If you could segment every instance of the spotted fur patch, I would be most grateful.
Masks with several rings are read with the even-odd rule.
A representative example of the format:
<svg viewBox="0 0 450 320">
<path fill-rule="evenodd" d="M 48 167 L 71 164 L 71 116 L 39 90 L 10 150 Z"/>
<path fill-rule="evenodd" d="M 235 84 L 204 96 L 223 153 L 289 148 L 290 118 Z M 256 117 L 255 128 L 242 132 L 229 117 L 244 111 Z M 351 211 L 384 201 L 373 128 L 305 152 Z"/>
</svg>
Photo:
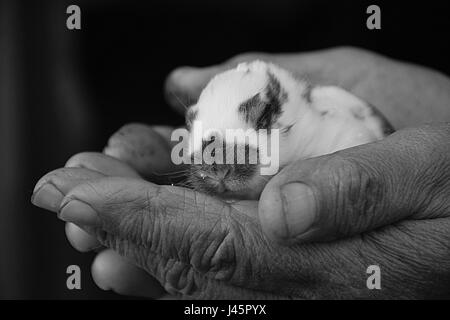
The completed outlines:
<svg viewBox="0 0 450 320">
<path fill-rule="evenodd" d="M 247 123 L 251 123 L 256 130 L 261 129 L 268 129 L 278 120 L 282 113 L 282 106 L 288 99 L 288 94 L 281 86 L 279 81 L 271 72 L 267 72 L 268 82 L 263 92 L 257 94 L 240 104 L 238 111 Z"/>
</svg>

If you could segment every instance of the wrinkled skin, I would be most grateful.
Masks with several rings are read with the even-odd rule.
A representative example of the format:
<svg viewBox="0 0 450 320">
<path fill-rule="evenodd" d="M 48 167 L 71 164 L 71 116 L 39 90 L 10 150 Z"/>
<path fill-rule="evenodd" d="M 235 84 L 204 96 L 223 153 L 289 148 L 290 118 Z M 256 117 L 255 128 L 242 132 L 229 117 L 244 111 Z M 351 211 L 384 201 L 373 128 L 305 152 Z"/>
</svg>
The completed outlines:
<svg viewBox="0 0 450 320">
<path fill-rule="evenodd" d="M 285 168 L 267 184 L 260 201 L 239 201 L 231 204 L 181 187 L 159 186 L 140 177 L 152 177 L 141 169 L 158 163 L 158 172 L 169 172 L 172 168 L 157 160 L 167 148 L 138 159 L 129 154 L 144 154 L 135 151 L 163 145 L 160 137 L 168 137 L 166 129 L 130 125 L 111 138 L 105 154 L 83 153 L 72 157 L 64 168 L 48 173 L 38 182 L 33 197 L 34 204 L 58 213 L 59 218 L 67 222 L 67 236 L 76 249 L 86 251 L 102 246 L 108 248 L 99 254 L 93 264 L 93 278 L 99 286 L 119 293 L 157 298 L 165 296 L 184 298 L 441 298 L 450 296 L 450 125 L 445 123 L 400 130 L 382 141 L 341 151 L 335 154 L 295 163 Z M 324 79 L 342 86 L 377 106 L 397 128 L 413 127 L 425 118 L 432 120 L 450 120 L 449 80 L 436 72 L 397 62 L 359 50 L 340 48 L 316 53 L 285 56 L 263 56 L 287 69 L 308 73 L 310 78 L 322 83 Z M 284 203 L 277 190 L 291 181 L 307 183 L 314 190 L 315 212 L 314 228 L 305 234 L 286 224 L 291 217 L 279 214 L 280 203 Z M 240 61 L 254 59 L 255 55 L 239 57 L 221 66 L 202 70 L 182 69 L 170 75 L 167 84 L 168 92 L 176 92 L 177 96 L 195 98 L 212 75 Z M 379 265 L 382 273 L 382 290 L 368 290 L 366 286 L 366 269 L 371 264 Z"/>
</svg>

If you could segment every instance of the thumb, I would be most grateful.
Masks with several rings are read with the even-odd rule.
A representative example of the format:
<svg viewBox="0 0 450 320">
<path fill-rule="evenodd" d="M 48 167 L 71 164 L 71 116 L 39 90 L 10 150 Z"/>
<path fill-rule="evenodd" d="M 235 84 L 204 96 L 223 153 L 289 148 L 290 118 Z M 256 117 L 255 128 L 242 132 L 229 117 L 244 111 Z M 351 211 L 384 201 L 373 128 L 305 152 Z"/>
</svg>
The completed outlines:
<svg viewBox="0 0 450 320">
<path fill-rule="evenodd" d="M 328 155 L 296 162 L 286 167 L 267 184 L 261 196 L 259 204 L 259 215 L 262 227 L 266 234 L 276 241 L 287 243 L 314 241 L 325 241 L 357 234 L 394 223 L 405 218 L 418 219 L 441 217 L 449 214 L 450 174 L 450 125 L 443 125 L 400 131 L 381 141 L 344 150 Z"/>
<path fill-rule="evenodd" d="M 250 53 L 246 53 L 234 57 L 220 64 L 207 67 L 194 67 L 186 66 L 177 68 L 170 73 L 165 82 L 165 94 L 167 102 L 176 110 L 183 114 L 188 107 L 196 102 L 202 90 L 215 75 L 224 71 L 236 67 L 240 62 L 251 61 L 257 59 L 267 59 L 267 54 Z"/>
</svg>

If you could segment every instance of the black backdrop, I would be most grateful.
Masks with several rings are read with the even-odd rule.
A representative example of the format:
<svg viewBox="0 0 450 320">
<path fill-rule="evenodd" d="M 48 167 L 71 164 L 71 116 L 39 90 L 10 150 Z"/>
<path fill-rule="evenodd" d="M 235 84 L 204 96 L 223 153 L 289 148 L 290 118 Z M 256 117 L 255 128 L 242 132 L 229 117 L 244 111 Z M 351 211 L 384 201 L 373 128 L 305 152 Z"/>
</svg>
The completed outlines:
<svg viewBox="0 0 450 320">
<path fill-rule="evenodd" d="M 109 136 L 124 123 L 134 121 L 153 123 L 180 124 L 184 120 L 166 107 L 162 90 L 164 78 L 172 68 L 181 65 L 207 65 L 220 62 L 238 53 L 247 51 L 294 52 L 344 45 L 360 46 L 396 58 L 429 66 L 450 75 L 449 11 L 445 1 L 410 2 L 402 1 L 261 0 L 257 1 L 160 0 L 146 1 L 75 1 L 50 0 L 44 1 L 0 0 L 0 294 L 0 298 L 120 298 L 113 294 L 100 291 L 92 282 L 89 273 L 91 254 L 81 254 L 72 249 L 65 238 L 63 224 L 51 214 L 32 206 L 29 201 L 34 184 L 41 175 L 62 165 L 74 153 L 86 150 L 100 150 Z M 82 31 L 69 31 L 65 28 L 66 6 L 77 3 L 82 9 Z M 82 291 L 66 290 L 66 266 L 80 264 L 83 276 Z M 370 31 L 365 27 L 366 9 L 369 4 L 379 4 L 382 12 L 382 30 Z"/>
</svg>

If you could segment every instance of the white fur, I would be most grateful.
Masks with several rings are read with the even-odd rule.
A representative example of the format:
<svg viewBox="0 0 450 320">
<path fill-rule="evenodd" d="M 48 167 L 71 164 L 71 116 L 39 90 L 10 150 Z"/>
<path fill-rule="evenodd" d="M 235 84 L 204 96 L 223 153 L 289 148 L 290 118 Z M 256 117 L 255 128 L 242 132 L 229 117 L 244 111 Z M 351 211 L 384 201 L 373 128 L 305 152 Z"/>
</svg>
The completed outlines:
<svg viewBox="0 0 450 320">
<path fill-rule="evenodd" d="M 369 106 L 362 100 L 341 88 L 332 86 L 313 87 L 310 94 L 311 103 L 307 101 L 303 95 L 307 89 L 307 83 L 297 79 L 289 72 L 273 64 L 260 61 L 239 64 L 235 69 L 229 70 L 215 76 L 203 90 L 196 105 L 191 107 L 198 111 L 196 120 L 200 121 L 204 132 L 212 129 L 224 133 L 224 129 L 250 129 L 251 125 L 247 124 L 238 112 L 239 105 L 265 89 L 268 81 L 267 71 L 271 72 L 279 81 L 282 88 L 288 93 L 288 100 L 283 106 L 283 112 L 274 127 L 281 129 L 286 126 L 293 124 L 291 129 L 286 135 L 280 135 L 280 166 L 282 167 L 296 160 L 313 157 L 330 153 L 346 148 L 377 140 L 384 137 L 382 123 L 372 112 Z M 192 141 L 194 149 L 201 147 L 201 141 Z M 352 112 L 358 112 L 364 119 L 356 119 Z"/>
</svg>

